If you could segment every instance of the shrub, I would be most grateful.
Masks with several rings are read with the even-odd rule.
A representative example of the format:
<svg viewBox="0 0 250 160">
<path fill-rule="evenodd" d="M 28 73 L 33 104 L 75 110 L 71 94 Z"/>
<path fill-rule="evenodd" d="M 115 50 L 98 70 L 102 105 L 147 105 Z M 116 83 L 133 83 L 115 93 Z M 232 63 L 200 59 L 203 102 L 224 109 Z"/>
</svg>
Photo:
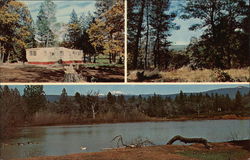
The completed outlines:
<svg viewBox="0 0 250 160">
<path fill-rule="evenodd" d="M 216 70 L 218 71 L 215 71 L 216 76 L 216 80 L 219 82 L 233 82 L 234 81 L 228 73 L 220 70 Z"/>
</svg>

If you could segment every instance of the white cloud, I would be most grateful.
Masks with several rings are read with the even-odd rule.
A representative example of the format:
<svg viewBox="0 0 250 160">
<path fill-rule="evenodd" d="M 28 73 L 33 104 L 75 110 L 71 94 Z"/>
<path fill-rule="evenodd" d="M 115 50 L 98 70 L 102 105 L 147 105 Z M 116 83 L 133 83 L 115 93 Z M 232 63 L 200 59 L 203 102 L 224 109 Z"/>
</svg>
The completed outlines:
<svg viewBox="0 0 250 160">
<path fill-rule="evenodd" d="M 95 10 L 95 1 L 91 0 L 89 1 L 54 1 L 57 7 L 56 14 L 57 22 L 69 23 L 68 22 L 70 18 L 70 15 L 73 9 L 74 9 L 78 16 L 79 18 L 83 13 L 87 14 L 88 12 L 92 12 L 92 14 Z M 44 1 L 21 1 L 23 2 L 27 5 L 31 13 L 33 20 L 36 21 L 38 12 L 39 12 L 40 4 Z"/>
<path fill-rule="evenodd" d="M 127 94 L 121 91 L 111 91 L 110 93 L 113 95 L 125 95 Z"/>
</svg>

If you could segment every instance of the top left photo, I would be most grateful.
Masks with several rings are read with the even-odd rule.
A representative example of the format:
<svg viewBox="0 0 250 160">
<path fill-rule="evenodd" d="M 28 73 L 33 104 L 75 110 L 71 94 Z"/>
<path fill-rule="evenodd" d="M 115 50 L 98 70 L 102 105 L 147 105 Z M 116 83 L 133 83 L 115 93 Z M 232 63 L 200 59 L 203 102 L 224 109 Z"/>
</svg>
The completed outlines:
<svg viewBox="0 0 250 160">
<path fill-rule="evenodd" d="M 124 82 L 124 44 L 125 40 L 124 27 L 124 0 L 99 0 L 65 1 L 54 1 L 50 0 L 32 1 L 0 0 L 0 83 L 30 83 L 49 82 L 53 83 L 60 82 L 74 82 L 79 83 L 90 82 Z"/>
</svg>

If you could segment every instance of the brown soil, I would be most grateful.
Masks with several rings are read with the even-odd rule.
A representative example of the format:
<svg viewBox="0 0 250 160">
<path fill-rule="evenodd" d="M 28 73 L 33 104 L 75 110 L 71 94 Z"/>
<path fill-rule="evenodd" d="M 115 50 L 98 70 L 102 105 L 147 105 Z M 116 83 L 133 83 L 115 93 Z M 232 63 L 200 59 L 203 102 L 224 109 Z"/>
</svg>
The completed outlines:
<svg viewBox="0 0 250 160">
<path fill-rule="evenodd" d="M 4 64 L 0 66 L 0 82 L 54 82 L 64 82 L 64 75 L 65 75 L 63 67 L 44 66 L 40 66 L 23 64 Z M 106 67 L 88 67 L 82 68 L 77 72 L 79 73 L 89 82 L 92 77 L 96 78 L 96 82 L 124 82 L 124 68 L 122 67 L 108 67 L 104 66 Z"/>
<path fill-rule="evenodd" d="M 0 82 L 63 82 L 64 78 L 64 72 L 63 68 L 49 69 L 49 68 L 32 65 L 9 65 L 5 64 L 1 66 L 0 67 Z"/>
<path fill-rule="evenodd" d="M 76 71 L 79 73 L 84 77 L 88 77 L 86 78 L 88 82 L 91 81 L 91 78 L 94 77 L 97 83 L 98 82 L 124 82 L 124 67 L 120 67 L 112 66 L 113 67 L 108 66 L 104 66 L 90 67 L 86 67 L 82 66 Z"/>
<path fill-rule="evenodd" d="M 102 152 L 90 153 L 84 153 L 62 156 L 58 156 L 42 157 L 23 159 L 24 160 L 79 160 L 83 159 L 94 160 L 151 160 L 199 160 L 196 158 L 184 156 L 184 155 L 180 153 L 190 152 L 189 151 L 196 153 L 203 154 L 211 154 L 215 153 L 217 154 L 223 152 L 228 153 L 233 152 L 242 153 L 242 155 L 233 158 L 236 160 L 247 160 L 250 156 L 250 140 L 245 141 L 232 142 L 222 143 L 210 143 L 213 147 L 209 150 L 205 148 L 202 144 L 196 144 L 188 146 L 180 145 L 174 145 L 156 146 L 136 148 L 123 148 L 110 150 L 106 150 Z"/>
</svg>

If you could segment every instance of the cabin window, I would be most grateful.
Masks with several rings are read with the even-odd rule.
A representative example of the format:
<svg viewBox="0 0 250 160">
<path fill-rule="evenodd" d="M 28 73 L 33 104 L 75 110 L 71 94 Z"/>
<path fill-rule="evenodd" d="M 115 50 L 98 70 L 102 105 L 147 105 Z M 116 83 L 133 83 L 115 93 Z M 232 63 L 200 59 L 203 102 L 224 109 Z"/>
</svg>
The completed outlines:
<svg viewBox="0 0 250 160">
<path fill-rule="evenodd" d="M 63 51 L 60 51 L 60 56 L 63 56 L 64 52 L 63 54 Z"/>
<path fill-rule="evenodd" d="M 53 53 L 52 51 L 51 56 L 54 56 L 54 52 Z"/>
</svg>

